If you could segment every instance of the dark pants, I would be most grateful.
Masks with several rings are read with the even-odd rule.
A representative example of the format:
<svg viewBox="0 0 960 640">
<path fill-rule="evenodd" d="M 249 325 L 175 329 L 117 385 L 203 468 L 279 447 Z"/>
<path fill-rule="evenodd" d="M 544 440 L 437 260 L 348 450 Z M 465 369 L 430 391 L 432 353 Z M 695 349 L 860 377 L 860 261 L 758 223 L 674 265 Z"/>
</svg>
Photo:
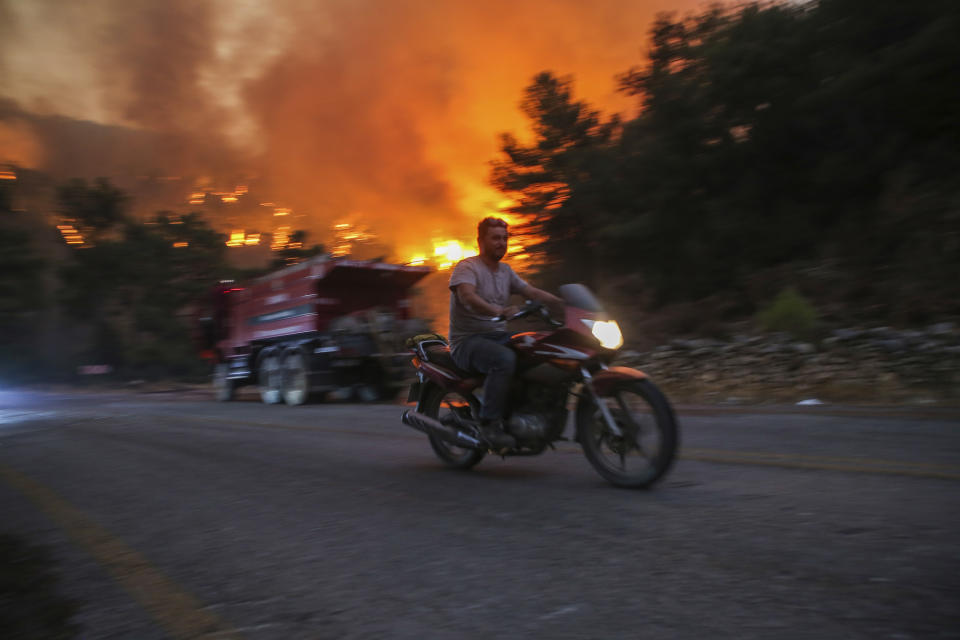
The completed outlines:
<svg viewBox="0 0 960 640">
<path fill-rule="evenodd" d="M 455 362 L 460 368 L 481 373 L 486 376 L 484 385 L 483 404 L 480 418 L 485 421 L 502 419 L 511 381 L 516 365 L 516 353 L 505 345 L 510 340 L 510 334 L 502 332 L 472 335 L 459 341 L 451 354 Z"/>
</svg>

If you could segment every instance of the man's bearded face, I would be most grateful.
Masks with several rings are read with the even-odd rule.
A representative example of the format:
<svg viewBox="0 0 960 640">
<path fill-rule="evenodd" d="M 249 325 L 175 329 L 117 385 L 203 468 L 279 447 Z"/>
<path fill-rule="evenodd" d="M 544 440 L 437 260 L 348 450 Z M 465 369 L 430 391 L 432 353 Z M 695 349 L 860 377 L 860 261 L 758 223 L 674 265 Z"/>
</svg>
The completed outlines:
<svg viewBox="0 0 960 640">
<path fill-rule="evenodd" d="M 485 236 L 479 239 L 480 251 L 481 255 L 498 262 L 503 258 L 507 251 L 508 239 L 508 231 L 506 227 L 498 227 L 494 226 L 486 229 Z"/>
</svg>

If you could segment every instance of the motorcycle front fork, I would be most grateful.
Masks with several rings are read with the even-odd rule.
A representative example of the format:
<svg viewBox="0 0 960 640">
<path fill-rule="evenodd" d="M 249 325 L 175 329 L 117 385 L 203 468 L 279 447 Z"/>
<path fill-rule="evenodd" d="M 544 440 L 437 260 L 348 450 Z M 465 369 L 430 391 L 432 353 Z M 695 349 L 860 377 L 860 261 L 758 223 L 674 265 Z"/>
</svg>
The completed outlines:
<svg viewBox="0 0 960 640">
<path fill-rule="evenodd" d="M 624 433 L 613 417 L 606 403 L 598 394 L 593 384 L 593 378 L 589 371 L 585 368 L 581 368 L 581 372 L 583 379 L 583 385 L 586 390 L 593 401 L 599 408 L 604 419 L 605 424 L 612 434 L 618 437 L 623 437 Z"/>
</svg>

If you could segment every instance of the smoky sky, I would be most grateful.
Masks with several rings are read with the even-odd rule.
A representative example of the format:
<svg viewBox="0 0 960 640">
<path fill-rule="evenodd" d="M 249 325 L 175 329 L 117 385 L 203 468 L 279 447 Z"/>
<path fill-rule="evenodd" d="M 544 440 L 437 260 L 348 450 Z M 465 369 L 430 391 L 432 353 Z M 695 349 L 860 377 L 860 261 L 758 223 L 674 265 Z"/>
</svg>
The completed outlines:
<svg viewBox="0 0 960 640">
<path fill-rule="evenodd" d="M 468 237 L 476 219 L 495 210 L 499 197 L 485 182 L 499 131 L 524 132 L 525 122 L 517 107 L 523 88 L 537 72 L 548 70 L 573 77 L 577 95 L 609 113 L 632 108 L 629 100 L 615 92 L 615 75 L 644 62 L 650 22 L 659 10 L 696 11 L 701 2 L 656 0 L 449 0 L 442 2 L 419 0 L 93 0 L 85 4 L 47 0 L 0 0 L 0 127 L 0 159 L 54 170 L 60 176 L 146 172 L 225 182 L 251 177 L 272 200 L 298 211 L 302 224 L 321 239 L 333 221 L 364 222 L 388 239 L 409 248 L 435 233 Z M 91 121 L 71 129 L 70 121 Z"/>
</svg>

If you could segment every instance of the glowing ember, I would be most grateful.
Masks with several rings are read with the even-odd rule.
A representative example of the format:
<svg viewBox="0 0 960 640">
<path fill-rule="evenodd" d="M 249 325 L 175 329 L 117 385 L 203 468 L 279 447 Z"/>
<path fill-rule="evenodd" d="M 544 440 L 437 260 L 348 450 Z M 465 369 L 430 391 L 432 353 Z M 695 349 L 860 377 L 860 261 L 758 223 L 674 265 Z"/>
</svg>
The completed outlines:
<svg viewBox="0 0 960 640">
<path fill-rule="evenodd" d="M 288 246 L 290 235 L 290 226 L 281 226 L 274 231 L 271 246 L 271 250 L 276 251 L 282 250 Z"/>
<path fill-rule="evenodd" d="M 230 239 L 226 242 L 226 246 L 231 247 L 252 246 L 259 245 L 261 238 L 261 233 L 247 233 L 243 230 L 234 230 L 230 232 Z"/>
<path fill-rule="evenodd" d="M 201 186 L 202 191 L 196 191 L 190 194 L 188 201 L 192 205 L 198 205 L 205 204 L 207 195 L 217 196 L 222 203 L 234 203 L 238 202 L 239 198 L 249 192 L 249 187 L 246 185 L 239 185 L 232 191 L 214 191 L 208 188 Z"/>
<path fill-rule="evenodd" d="M 229 240 L 226 242 L 226 246 L 230 247 L 234 247 L 243 246 L 245 243 L 245 237 L 246 235 L 244 230 L 235 230 L 231 231 Z"/>
<path fill-rule="evenodd" d="M 16 174 L 12 171 L 0 171 L 0 180 L 16 180 Z"/>
<path fill-rule="evenodd" d="M 378 238 L 375 234 L 364 228 L 359 227 L 351 223 L 345 222 L 343 223 L 338 223 L 334 225 L 334 240 L 331 253 L 334 257 L 343 257 L 351 254 L 356 244 L 368 242 Z"/>
<path fill-rule="evenodd" d="M 175 248 L 179 248 L 188 247 L 190 243 L 183 241 L 185 242 L 176 242 L 171 245 Z"/>
<path fill-rule="evenodd" d="M 77 229 L 71 220 L 63 220 L 61 224 L 57 224 L 56 227 L 60 232 L 65 243 L 69 245 L 83 245 L 85 241 L 82 234 Z"/>
</svg>

